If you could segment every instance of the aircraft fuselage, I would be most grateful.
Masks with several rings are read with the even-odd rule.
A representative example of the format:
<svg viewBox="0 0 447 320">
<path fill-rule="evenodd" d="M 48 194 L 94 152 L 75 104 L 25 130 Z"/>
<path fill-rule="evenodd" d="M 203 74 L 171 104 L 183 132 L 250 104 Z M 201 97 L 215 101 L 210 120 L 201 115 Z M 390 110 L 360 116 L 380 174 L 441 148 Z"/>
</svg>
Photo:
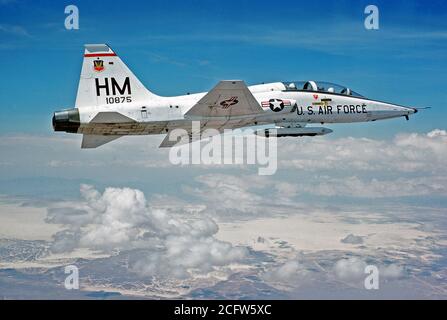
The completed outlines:
<svg viewBox="0 0 447 320">
<path fill-rule="evenodd" d="M 165 133 L 172 128 L 183 128 L 187 129 L 191 127 L 191 121 L 214 122 L 215 126 L 208 124 L 209 127 L 228 127 L 235 128 L 239 127 L 272 124 L 292 126 L 298 126 L 315 123 L 348 123 L 373 121 L 408 116 L 417 112 L 417 109 L 363 98 L 325 92 L 278 90 L 279 82 L 248 87 L 257 101 L 262 107 L 264 112 L 252 115 L 226 117 L 198 118 L 184 116 L 206 93 L 193 94 L 174 97 L 160 97 L 136 104 L 131 102 L 127 103 L 125 96 L 107 100 L 107 104 L 79 110 L 73 108 L 74 112 L 79 111 L 79 127 L 71 126 L 71 132 L 87 134 L 142 135 Z M 119 113 L 135 121 L 131 123 L 105 123 L 91 122 L 98 113 L 111 111 Z M 61 121 L 59 129 L 63 129 L 64 125 Z M 54 124 L 56 130 L 58 125 L 57 120 Z"/>
<path fill-rule="evenodd" d="M 138 79 L 111 48 L 105 44 L 87 44 L 85 48 L 75 108 L 54 113 L 53 126 L 55 131 L 84 134 L 82 148 L 95 148 L 125 135 L 169 134 L 159 147 L 171 147 L 170 133 L 175 129 L 183 129 L 185 135 L 191 137 L 195 130 L 192 126 L 200 122 L 199 132 L 209 129 L 222 133 L 226 129 L 234 129 L 246 127 L 263 126 L 273 129 L 278 129 L 278 137 L 294 136 L 292 137 L 322 135 L 330 133 L 331 129 L 306 126 L 315 123 L 345 123 L 374 121 L 399 117 L 408 117 L 418 109 L 368 99 L 346 87 L 331 83 L 310 81 L 275 82 L 247 87 L 242 80 L 232 80 L 220 81 L 210 92 L 172 97 L 161 97 L 149 91 Z M 270 136 L 270 131 L 264 131 L 265 136 Z"/>
</svg>

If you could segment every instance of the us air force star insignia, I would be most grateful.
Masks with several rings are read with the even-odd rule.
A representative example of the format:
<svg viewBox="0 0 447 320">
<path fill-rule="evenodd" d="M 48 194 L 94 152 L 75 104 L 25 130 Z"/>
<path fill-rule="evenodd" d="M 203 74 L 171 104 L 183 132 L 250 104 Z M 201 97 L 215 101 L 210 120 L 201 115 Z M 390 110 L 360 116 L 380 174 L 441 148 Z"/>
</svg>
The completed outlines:
<svg viewBox="0 0 447 320">
<path fill-rule="evenodd" d="M 268 102 L 270 102 L 270 109 L 275 112 L 279 112 L 283 110 L 284 108 L 284 104 L 282 100 L 278 99 L 272 99 Z"/>
</svg>

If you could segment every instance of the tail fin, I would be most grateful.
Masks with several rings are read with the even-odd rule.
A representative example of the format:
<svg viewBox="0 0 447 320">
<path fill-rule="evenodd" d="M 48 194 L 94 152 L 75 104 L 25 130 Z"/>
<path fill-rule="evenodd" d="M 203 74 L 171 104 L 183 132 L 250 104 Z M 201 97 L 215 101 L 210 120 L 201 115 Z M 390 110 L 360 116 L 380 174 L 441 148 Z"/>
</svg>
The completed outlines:
<svg viewBox="0 0 447 320">
<path fill-rule="evenodd" d="M 124 104 L 139 101 L 146 101 L 157 96 L 148 91 L 123 62 L 109 46 L 105 44 L 89 44 L 85 46 L 84 58 L 76 101 L 76 108 L 80 108 L 88 106 L 95 106 L 115 104 Z"/>
</svg>

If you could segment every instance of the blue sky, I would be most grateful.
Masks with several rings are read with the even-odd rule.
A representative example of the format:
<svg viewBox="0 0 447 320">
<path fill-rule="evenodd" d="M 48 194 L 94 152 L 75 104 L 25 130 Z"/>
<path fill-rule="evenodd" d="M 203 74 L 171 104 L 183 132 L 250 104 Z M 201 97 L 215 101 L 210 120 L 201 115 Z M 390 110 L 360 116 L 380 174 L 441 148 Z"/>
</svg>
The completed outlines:
<svg viewBox="0 0 447 320">
<path fill-rule="evenodd" d="M 391 136 L 397 132 L 424 132 L 436 128 L 444 128 L 446 112 L 441 102 L 446 101 L 445 81 L 447 74 L 447 4 L 443 1 L 374 1 L 380 10 L 380 31 L 367 31 L 363 26 L 365 15 L 362 11 L 371 1 L 291 1 L 280 4 L 269 1 L 162 1 L 140 2 L 80 1 L 70 2 L 3 0 L 0 4 L 0 66 L 4 76 L 0 79 L 0 134 L 25 133 L 51 134 L 50 117 L 54 110 L 73 106 L 79 77 L 83 43 L 109 43 L 149 89 L 161 95 L 173 95 L 210 90 L 218 80 L 240 78 L 250 84 L 281 80 L 324 80 L 344 84 L 369 97 L 407 105 L 436 107 L 419 115 L 410 124 L 400 119 L 381 123 L 343 126 L 336 126 L 338 135 Z M 80 30 L 70 31 L 64 29 L 64 7 L 69 4 L 78 5 L 80 12 Z"/>
</svg>

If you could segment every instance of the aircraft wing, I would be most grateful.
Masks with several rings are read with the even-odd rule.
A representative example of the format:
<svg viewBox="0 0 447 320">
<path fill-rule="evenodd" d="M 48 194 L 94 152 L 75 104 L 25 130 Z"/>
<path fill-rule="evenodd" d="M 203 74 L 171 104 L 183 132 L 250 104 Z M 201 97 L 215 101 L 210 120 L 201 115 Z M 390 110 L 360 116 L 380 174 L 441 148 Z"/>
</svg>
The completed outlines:
<svg viewBox="0 0 447 320">
<path fill-rule="evenodd" d="M 218 83 L 218 85 L 209 92 L 195 105 L 186 113 L 186 117 L 190 118 L 225 117 L 241 116 L 254 114 L 263 112 L 263 110 L 250 91 L 244 82 L 239 80 L 237 81 L 222 81 Z"/>
</svg>

